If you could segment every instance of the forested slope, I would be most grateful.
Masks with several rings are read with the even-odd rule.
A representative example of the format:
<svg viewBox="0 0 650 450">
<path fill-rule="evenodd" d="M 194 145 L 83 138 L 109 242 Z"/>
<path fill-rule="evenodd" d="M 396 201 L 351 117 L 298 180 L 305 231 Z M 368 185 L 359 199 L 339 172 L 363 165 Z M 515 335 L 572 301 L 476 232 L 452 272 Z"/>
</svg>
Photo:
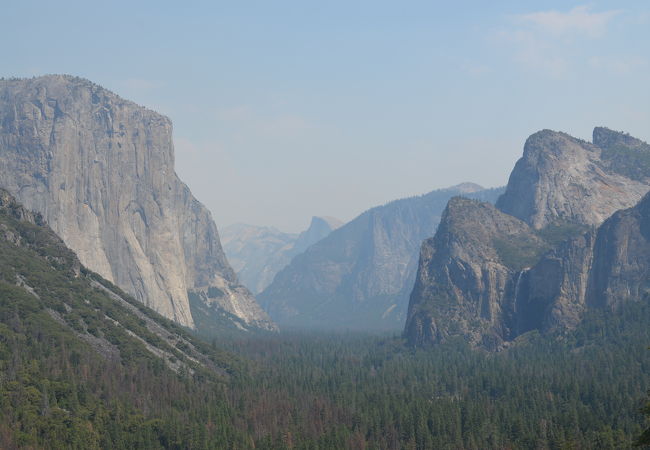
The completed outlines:
<svg viewBox="0 0 650 450">
<path fill-rule="evenodd" d="M 22 208 L 4 191 L 0 191 L 0 448 L 150 448 L 192 445 L 227 446 L 240 439 L 240 434 L 233 428 L 229 410 L 224 399 L 223 388 L 238 364 L 236 358 L 211 348 L 98 276 L 82 267 L 76 257 L 44 223 L 40 216 Z"/>
<path fill-rule="evenodd" d="M 263 340 L 252 338 L 231 343 L 230 348 L 259 362 L 253 385 L 242 386 L 240 403 L 249 416 L 249 428 L 259 448 L 489 449 L 567 448 L 588 449 L 629 449 L 646 424 L 640 411 L 650 384 L 650 322 L 650 302 L 630 302 L 616 312 L 592 311 L 577 329 L 565 335 L 542 336 L 536 332 L 527 333 L 506 350 L 494 354 L 472 349 L 460 340 L 424 349 L 406 349 L 399 339 L 354 335 L 282 335 Z"/>
</svg>

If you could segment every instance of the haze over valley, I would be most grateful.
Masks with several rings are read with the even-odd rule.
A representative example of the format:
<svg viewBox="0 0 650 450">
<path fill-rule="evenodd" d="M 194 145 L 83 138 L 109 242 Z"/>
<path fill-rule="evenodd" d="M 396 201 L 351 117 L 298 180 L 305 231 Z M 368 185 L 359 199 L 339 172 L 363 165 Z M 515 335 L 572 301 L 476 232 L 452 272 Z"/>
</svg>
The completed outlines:
<svg viewBox="0 0 650 450">
<path fill-rule="evenodd" d="M 98 5 L 29 1 L 5 5 L 0 30 L 4 64 L 0 78 L 0 448 L 143 449 L 451 449 L 644 448 L 650 444 L 650 239 L 650 10 L 643 1 L 599 2 L 593 4 L 451 3 L 332 2 L 316 6 L 299 2 L 175 5 L 149 3 Z"/>
</svg>

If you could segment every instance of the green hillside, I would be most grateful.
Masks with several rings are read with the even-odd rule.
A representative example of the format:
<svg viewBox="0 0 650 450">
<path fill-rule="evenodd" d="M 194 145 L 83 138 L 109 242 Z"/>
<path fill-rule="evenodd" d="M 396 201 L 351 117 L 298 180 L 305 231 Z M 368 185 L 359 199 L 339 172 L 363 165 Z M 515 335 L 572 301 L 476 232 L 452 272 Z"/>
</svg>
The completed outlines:
<svg viewBox="0 0 650 450">
<path fill-rule="evenodd" d="M 236 359 L 195 339 L 184 330 L 140 304 L 98 276 L 82 268 L 76 257 L 42 221 L 40 217 L 18 206 L 7 193 L 2 190 L 0 200 L 0 448 L 126 448 L 185 447 L 188 442 L 210 449 L 237 442 L 242 438 L 231 425 L 230 412 L 223 398 L 223 386 L 239 364 Z"/>
</svg>

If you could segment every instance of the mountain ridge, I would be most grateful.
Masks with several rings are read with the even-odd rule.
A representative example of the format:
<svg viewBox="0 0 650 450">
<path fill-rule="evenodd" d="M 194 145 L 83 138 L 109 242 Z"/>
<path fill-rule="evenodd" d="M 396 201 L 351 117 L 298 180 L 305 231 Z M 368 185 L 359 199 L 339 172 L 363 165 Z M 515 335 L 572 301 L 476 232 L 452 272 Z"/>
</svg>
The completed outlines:
<svg viewBox="0 0 650 450">
<path fill-rule="evenodd" d="M 464 194 L 494 199 L 502 192 L 498 189 L 479 190 L 479 185 L 465 184 L 404 199 L 400 199 L 369 209 L 295 257 L 290 264 L 277 274 L 273 282 L 258 297 L 262 305 L 278 323 L 293 327 L 312 327 L 328 329 L 398 329 L 402 327 L 410 291 L 415 278 L 418 249 L 423 239 L 433 235 L 445 204 L 452 195 Z"/>
<path fill-rule="evenodd" d="M 309 228 L 299 234 L 282 232 L 273 227 L 264 227 L 242 224 L 235 224 L 223 229 L 222 236 L 224 250 L 243 283 L 256 294 L 260 292 L 270 284 L 277 273 L 289 263 L 293 257 L 301 253 L 310 246 L 326 236 L 332 231 L 342 225 L 341 221 L 332 217 L 313 216 Z"/>
<path fill-rule="evenodd" d="M 595 142 L 614 142 L 623 157 L 601 157 L 607 150 L 565 134 L 546 130 L 533 134 L 526 142 L 524 154 L 515 166 L 505 191 L 489 214 L 478 213 L 490 206 L 485 204 L 450 201 L 435 237 L 423 242 L 417 280 L 410 299 L 409 312 L 404 334 L 412 345 L 428 345 L 461 335 L 474 345 L 497 350 L 527 331 L 559 332 L 576 326 L 589 308 L 595 305 L 594 289 L 607 292 L 615 288 L 610 283 L 614 273 L 626 267 L 646 267 L 647 263 L 638 255 L 634 264 L 625 264 L 625 257 L 631 253 L 624 237 L 619 245 L 610 245 L 614 239 L 605 231 L 617 217 L 627 217 L 633 224 L 615 229 L 627 236 L 639 236 L 640 224 L 629 217 L 649 202 L 650 170 L 640 176 L 625 177 L 624 173 L 633 167 L 627 155 L 650 156 L 650 147 L 641 141 L 598 126 L 594 131 Z M 631 295 L 629 281 L 616 288 L 620 302 L 625 295 L 638 298 L 640 294 Z M 499 228 L 502 223 L 518 223 L 520 238 L 512 235 L 512 226 Z M 593 267 L 601 267 L 606 275 L 594 276 Z M 637 237 L 637 247 L 646 249 L 644 240 Z M 607 259 L 618 262 L 612 268 L 606 264 Z M 603 247 L 608 248 L 599 254 L 595 249 Z"/>
</svg>

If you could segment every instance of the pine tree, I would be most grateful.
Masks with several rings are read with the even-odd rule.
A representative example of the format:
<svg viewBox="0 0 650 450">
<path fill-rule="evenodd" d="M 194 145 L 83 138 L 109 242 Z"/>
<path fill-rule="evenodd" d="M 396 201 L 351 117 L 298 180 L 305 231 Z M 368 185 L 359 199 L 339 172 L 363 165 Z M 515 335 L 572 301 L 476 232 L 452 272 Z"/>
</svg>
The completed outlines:
<svg viewBox="0 0 650 450">
<path fill-rule="evenodd" d="M 645 430 L 641 436 L 636 440 L 635 445 L 641 447 L 650 446 L 650 427 Z M 650 400 L 642 410 L 643 413 L 650 418 Z"/>
</svg>

